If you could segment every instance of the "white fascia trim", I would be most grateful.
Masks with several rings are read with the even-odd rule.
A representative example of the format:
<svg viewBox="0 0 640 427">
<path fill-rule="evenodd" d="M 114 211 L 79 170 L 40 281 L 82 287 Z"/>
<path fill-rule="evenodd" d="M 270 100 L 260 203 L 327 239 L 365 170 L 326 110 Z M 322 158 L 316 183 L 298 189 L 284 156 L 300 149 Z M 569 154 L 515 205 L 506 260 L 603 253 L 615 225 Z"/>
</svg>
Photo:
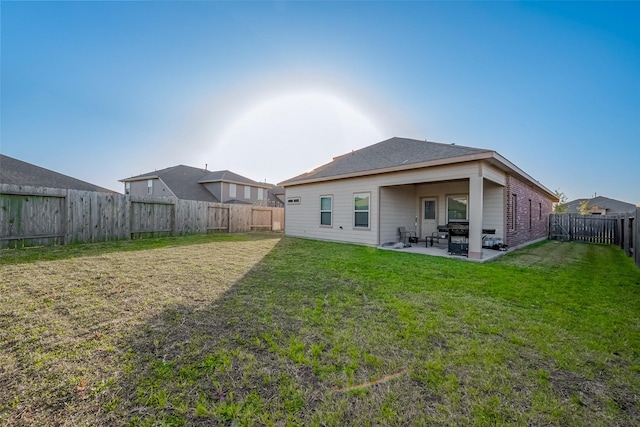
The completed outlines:
<svg viewBox="0 0 640 427">
<path fill-rule="evenodd" d="M 432 160 L 424 162 L 401 165 L 379 169 L 375 169 L 325 177 L 317 178 L 300 179 L 289 183 L 284 182 L 277 185 L 284 187 L 310 183 L 321 182 L 373 175 L 424 168 L 428 167 L 449 165 L 457 163 L 462 163 L 485 159 L 492 158 L 494 152 L 488 151 L 486 152 L 443 159 Z"/>
<path fill-rule="evenodd" d="M 123 179 L 119 180 L 119 182 L 128 182 L 143 181 L 151 179 L 161 179 L 156 175 L 149 175 L 145 176 L 133 178 L 131 178 Z"/>
<path fill-rule="evenodd" d="M 374 175 L 422 168 L 455 164 L 481 160 L 494 160 L 501 164 L 505 169 L 513 172 L 536 186 L 553 198 L 556 198 L 555 194 L 543 185 L 514 164 L 498 153 L 494 151 L 486 151 L 486 152 L 429 161 L 411 164 L 357 172 L 346 174 L 315 178 L 302 179 L 289 182 L 285 181 L 278 183 L 278 186 L 288 187 L 293 186 L 321 182 Z"/>
<path fill-rule="evenodd" d="M 215 183 L 219 182 L 224 183 L 232 183 L 238 185 L 249 186 L 253 187 L 266 189 L 270 189 L 271 187 L 255 182 L 256 183 L 250 183 L 223 179 L 220 179 L 216 180 L 206 180 L 198 181 L 199 184 Z"/>
</svg>

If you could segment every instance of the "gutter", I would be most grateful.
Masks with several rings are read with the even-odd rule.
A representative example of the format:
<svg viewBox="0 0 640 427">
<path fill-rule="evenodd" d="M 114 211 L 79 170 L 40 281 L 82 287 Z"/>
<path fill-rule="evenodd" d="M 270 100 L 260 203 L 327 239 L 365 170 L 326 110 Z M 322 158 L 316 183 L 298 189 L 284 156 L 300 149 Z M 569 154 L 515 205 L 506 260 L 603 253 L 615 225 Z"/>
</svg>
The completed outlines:
<svg viewBox="0 0 640 427">
<path fill-rule="evenodd" d="M 492 160 L 498 163 L 503 171 L 508 172 L 513 172 L 551 196 L 554 200 L 558 198 L 554 193 L 514 164 L 495 151 L 492 150 L 479 153 L 415 163 L 400 165 L 378 169 L 374 169 L 330 176 L 314 178 L 315 177 L 288 180 L 276 184 L 279 186 L 288 187 L 313 183 L 324 182 L 389 173 L 440 166 L 445 166 L 460 163 L 464 163 L 482 160 Z"/>
<path fill-rule="evenodd" d="M 493 152 L 487 151 L 487 152 L 427 161 L 423 162 L 406 164 L 378 169 L 374 169 L 324 177 L 314 178 L 304 178 L 297 180 L 290 180 L 281 182 L 276 185 L 280 186 L 291 186 L 319 182 L 323 182 L 357 177 L 368 176 L 401 171 L 405 171 L 430 167 L 454 164 L 492 158 Z"/>
</svg>

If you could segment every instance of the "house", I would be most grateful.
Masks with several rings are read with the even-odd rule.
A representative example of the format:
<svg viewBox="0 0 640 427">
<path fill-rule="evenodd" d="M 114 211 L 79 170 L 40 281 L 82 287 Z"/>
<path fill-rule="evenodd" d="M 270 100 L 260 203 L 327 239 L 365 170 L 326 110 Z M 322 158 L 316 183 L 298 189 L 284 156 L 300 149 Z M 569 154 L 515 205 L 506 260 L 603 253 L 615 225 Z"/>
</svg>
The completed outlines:
<svg viewBox="0 0 640 427">
<path fill-rule="evenodd" d="M 283 187 L 273 186 L 268 190 L 268 201 L 267 205 L 273 207 L 284 207 L 285 195 L 285 191 Z"/>
<path fill-rule="evenodd" d="M 0 184 L 66 189 L 107 193 L 116 193 L 116 192 L 78 179 L 7 156 L 0 154 Z"/>
<path fill-rule="evenodd" d="M 141 197 L 145 196 L 164 197 L 173 197 L 178 199 L 203 201 L 234 204 L 268 204 L 268 192 L 273 186 L 269 184 L 257 182 L 227 170 L 213 171 L 183 165 L 180 165 L 119 180 L 125 184 L 125 194 Z"/>
<path fill-rule="evenodd" d="M 285 188 L 286 202 L 286 218 L 285 235 L 375 246 L 399 240 L 398 227 L 405 226 L 416 231 L 421 238 L 431 235 L 438 227 L 459 222 L 468 223 L 468 257 L 476 259 L 482 258 L 484 228 L 496 230 L 491 237 L 513 247 L 544 239 L 548 236 L 548 216 L 552 211 L 552 204 L 558 200 L 554 193 L 495 151 L 457 145 L 395 137 L 341 156 L 310 172 L 295 177 L 278 184 Z"/>
<path fill-rule="evenodd" d="M 605 197 L 601 196 L 597 196 L 590 199 L 578 199 L 568 202 L 567 203 L 567 213 L 579 214 L 581 204 L 586 201 L 590 216 L 591 215 L 610 215 L 632 213 L 636 211 L 636 206 L 633 204 Z"/>
</svg>

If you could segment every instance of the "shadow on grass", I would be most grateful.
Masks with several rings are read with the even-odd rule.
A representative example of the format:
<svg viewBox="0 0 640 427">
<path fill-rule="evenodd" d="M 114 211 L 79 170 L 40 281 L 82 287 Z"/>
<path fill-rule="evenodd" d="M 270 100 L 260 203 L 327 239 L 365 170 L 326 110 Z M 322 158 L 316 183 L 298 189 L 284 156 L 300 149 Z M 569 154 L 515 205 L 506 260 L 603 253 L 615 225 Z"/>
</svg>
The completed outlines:
<svg viewBox="0 0 640 427">
<path fill-rule="evenodd" d="M 581 253 L 570 265 L 541 270 L 539 260 L 528 257 L 523 265 L 509 259 L 480 265 L 463 261 L 376 250 L 372 248 L 284 238 L 257 264 L 220 295 L 192 304 L 184 301 L 165 305 L 133 330 L 130 326 L 113 344 L 118 370 L 104 385 L 55 399 L 50 424 L 145 425 L 348 425 L 591 424 L 628 425 L 638 423 L 638 352 L 640 337 L 637 321 L 640 275 L 616 252 L 603 247 Z M 65 408 L 78 408 L 85 402 L 82 416 L 65 413 Z M 207 276 L 196 277 L 202 290 L 207 288 Z M 545 251 L 540 245 L 535 256 Z"/>
<path fill-rule="evenodd" d="M 290 423 L 305 425 L 317 423 L 336 425 L 374 421 L 406 422 L 422 419 L 434 413 L 438 398 L 421 382 L 408 375 L 408 364 L 413 364 L 412 350 L 404 345 L 384 345 L 388 338 L 406 333 L 398 324 L 398 314 L 385 309 L 384 304 L 374 298 L 367 286 L 345 277 L 322 249 L 315 258 L 312 251 L 314 244 L 285 238 L 255 267 L 211 305 L 197 310 L 185 305 L 168 307 L 119 345 L 127 349 L 126 375 L 117 386 L 118 394 L 103 396 L 102 407 L 112 409 L 104 413 L 105 420 L 129 423 L 133 425 L 204 425 L 232 423 L 264 425 Z M 357 387 L 376 379 L 384 379 L 370 387 Z M 385 376 L 399 374 L 393 381 L 384 381 Z M 322 271 L 311 268 L 318 263 L 325 265 Z M 356 252 L 376 250 L 368 248 L 356 248 Z M 300 254 L 300 262 L 290 262 Z"/>
<path fill-rule="evenodd" d="M 120 344 L 127 349 L 127 374 L 116 388 L 119 392 L 103 404 L 105 420 L 134 425 L 253 425 L 292 424 L 304 425 L 423 424 L 580 424 L 596 420 L 621 424 L 638 421 L 637 380 L 627 381 L 621 372 L 634 372 L 632 344 L 607 337 L 595 342 L 593 336 L 575 338 L 567 327 L 579 313 L 552 312 L 555 302 L 546 298 L 544 292 L 517 285 L 522 281 L 546 280 L 555 272 L 540 273 L 538 260 L 530 271 L 512 265 L 512 260 L 480 267 L 459 261 L 384 252 L 369 248 L 343 246 L 338 253 L 332 244 L 285 239 L 260 263 L 211 305 L 197 310 L 184 305 L 169 307 Z M 473 277 L 473 287 L 459 282 L 465 277 Z M 638 333 L 629 332 L 626 336 L 638 341 Z M 500 283 L 500 278 L 513 277 L 511 282 Z M 601 346 L 621 345 L 616 351 Z M 622 282 L 639 277 L 630 273 Z M 509 287 L 504 294 L 498 287 Z"/>
</svg>

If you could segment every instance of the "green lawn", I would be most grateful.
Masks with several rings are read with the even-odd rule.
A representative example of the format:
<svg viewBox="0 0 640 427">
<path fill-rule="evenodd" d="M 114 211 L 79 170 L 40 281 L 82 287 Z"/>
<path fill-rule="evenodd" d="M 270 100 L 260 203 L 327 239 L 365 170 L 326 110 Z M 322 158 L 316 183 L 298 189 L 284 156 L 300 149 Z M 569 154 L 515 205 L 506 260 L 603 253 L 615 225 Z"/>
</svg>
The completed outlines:
<svg viewBox="0 0 640 427">
<path fill-rule="evenodd" d="M 0 254 L 0 421 L 10 425 L 331 425 L 640 425 L 640 270 L 617 248 L 602 245 L 550 242 L 534 245 L 484 264 L 348 245 L 262 235 L 233 237 L 221 235 L 185 243 L 156 244 L 157 248 L 130 246 L 124 253 L 102 245 L 87 257 L 67 257 L 62 247 L 55 257 L 17 251 Z"/>
</svg>

